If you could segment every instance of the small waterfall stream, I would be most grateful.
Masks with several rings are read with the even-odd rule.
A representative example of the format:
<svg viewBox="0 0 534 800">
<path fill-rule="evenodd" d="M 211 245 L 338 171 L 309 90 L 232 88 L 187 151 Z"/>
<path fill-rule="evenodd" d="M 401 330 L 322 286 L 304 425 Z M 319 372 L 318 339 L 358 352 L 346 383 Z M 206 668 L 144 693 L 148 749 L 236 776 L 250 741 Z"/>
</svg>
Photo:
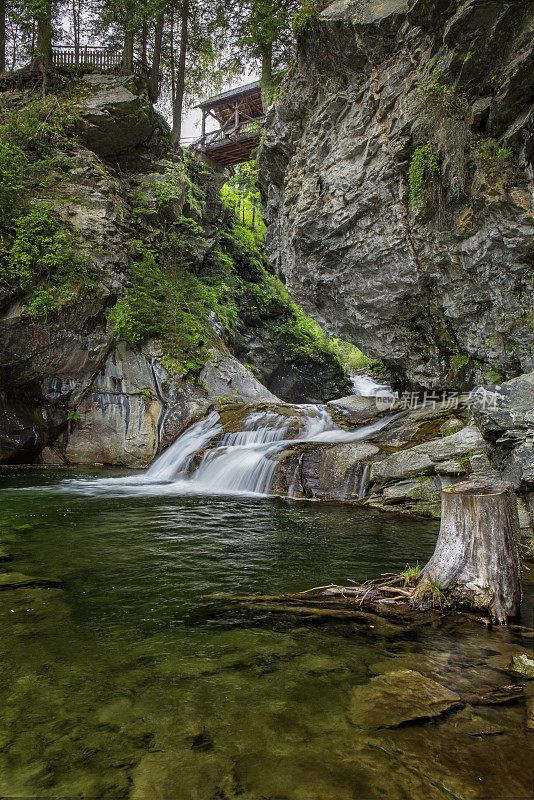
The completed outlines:
<svg viewBox="0 0 534 800">
<path fill-rule="evenodd" d="M 299 443 L 346 443 L 362 441 L 389 424 L 398 415 L 390 414 L 370 424 L 346 431 L 335 424 L 326 406 L 309 404 L 292 406 L 272 404 L 267 411 L 252 407 L 243 409 L 242 417 L 225 428 L 217 411 L 213 411 L 205 418 L 191 426 L 143 472 L 125 476 L 94 479 L 78 478 L 64 481 L 61 485 L 64 491 L 77 491 L 83 494 L 97 493 L 150 495 L 171 494 L 232 494 L 268 496 L 277 464 L 277 455 Z M 298 464 L 287 497 L 296 497 Z M 365 496 L 368 473 L 364 468 L 359 491 Z"/>
<path fill-rule="evenodd" d="M 274 457 L 288 447 L 300 442 L 336 443 L 360 441 L 386 426 L 393 416 L 387 416 L 370 425 L 347 431 L 337 426 L 324 406 L 302 405 L 290 412 L 280 413 L 276 411 L 253 411 L 244 417 L 239 431 L 224 433 L 219 414 L 214 411 L 205 419 L 192 426 L 175 441 L 150 467 L 142 476 L 133 476 L 132 481 L 145 484 L 183 482 L 190 491 L 225 493 L 241 493 L 268 494 L 276 464 Z"/>
</svg>

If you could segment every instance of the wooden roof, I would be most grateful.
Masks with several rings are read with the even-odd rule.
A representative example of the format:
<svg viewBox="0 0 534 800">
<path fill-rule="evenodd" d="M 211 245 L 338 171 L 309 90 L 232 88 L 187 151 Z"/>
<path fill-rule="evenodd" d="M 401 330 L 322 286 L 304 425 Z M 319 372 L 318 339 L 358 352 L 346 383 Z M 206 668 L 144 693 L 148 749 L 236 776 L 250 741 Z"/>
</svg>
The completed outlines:
<svg viewBox="0 0 534 800">
<path fill-rule="evenodd" d="M 251 159 L 253 150 L 259 145 L 261 129 L 265 122 L 265 114 L 262 101 L 260 83 L 256 81 L 247 85 L 235 88 L 210 98 L 198 105 L 203 115 L 203 136 L 193 145 L 222 166 L 231 168 L 235 165 Z M 205 120 L 208 115 L 216 119 L 220 126 L 219 130 L 205 133 Z"/>
<path fill-rule="evenodd" d="M 230 116 L 234 114 L 236 105 L 249 117 L 260 117 L 264 115 L 263 103 L 261 95 L 260 82 L 256 81 L 246 85 L 235 88 L 214 96 L 197 105 L 204 113 L 210 113 L 218 119 L 221 124 L 227 121 Z"/>
</svg>

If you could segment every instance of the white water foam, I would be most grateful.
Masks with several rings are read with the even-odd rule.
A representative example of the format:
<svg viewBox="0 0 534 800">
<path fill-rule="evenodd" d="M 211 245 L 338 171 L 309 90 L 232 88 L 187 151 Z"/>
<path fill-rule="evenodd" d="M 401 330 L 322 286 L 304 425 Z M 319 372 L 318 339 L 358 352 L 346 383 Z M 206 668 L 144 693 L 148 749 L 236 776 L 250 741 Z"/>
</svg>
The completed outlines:
<svg viewBox="0 0 534 800">
<path fill-rule="evenodd" d="M 313 405 L 301 405 L 288 412 L 287 405 L 265 412 L 252 410 L 242 421 L 239 431 L 225 433 L 218 412 L 212 412 L 204 419 L 188 428 L 144 473 L 123 477 L 84 480 L 80 479 L 64 481 L 62 485 L 65 489 L 79 491 L 83 493 L 106 492 L 113 494 L 135 493 L 142 494 L 236 494 L 268 496 L 273 474 L 277 463 L 275 456 L 288 447 L 300 442 L 343 443 L 362 440 L 384 427 L 393 419 L 395 415 L 389 415 L 371 424 L 349 431 L 343 430 L 334 423 L 325 406 Z"/>
<path fill-rule="evenodd" d="M 366 375 L 352 375 L 351 380 L 354 394 L 361 396 L 372 397 L 378 395 L 389 397 L 397 397 L 397 393 L 392 391 L 390 386 L 386 382 L 378 383 L 373 377 Z"/>
</svg>

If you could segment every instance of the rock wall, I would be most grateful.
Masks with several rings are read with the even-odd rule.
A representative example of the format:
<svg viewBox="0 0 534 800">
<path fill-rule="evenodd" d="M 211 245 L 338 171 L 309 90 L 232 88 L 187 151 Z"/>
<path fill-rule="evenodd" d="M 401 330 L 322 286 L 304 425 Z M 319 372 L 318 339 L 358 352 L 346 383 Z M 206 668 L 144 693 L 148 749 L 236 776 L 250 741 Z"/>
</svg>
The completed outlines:
<svg viewBox="0 0 534 800">
<path fill-rule="evenodd" d="M 298 58 L 268 116 L 265 137 L 259 153 L 260 183 L 267 210 L 269 256 L 295 299 L 329 331 L 356 344 L 368 355 L 383 359 L 399 385 L 462 389 L 515 376 L 534 367 L 533 332 L 534 231 L 532 165 L 534 146 L 534 8 L 529 0 L 465 0 L 459 3 L 398 0 L 338 0 L 303 22 L 298 39 Z M 470 142 L 457 148 L 452 134 L 437 154 L 441 176 L 441 210 L 414 210 L 410 202 L 409 170 L 417 147 L 430 141 L 420 102 L 441 92 L 466 113 Z M 464 161 L 467 178 L 459 197 L 452 178 L 456 158 Z"/>
<path fill-rule="evenodd" d="M 97 283 L 60 309 L 37 314 L 28 312 L 28 292 L 6 278 L 0 256 L 0 463 L 103 463 L 142 467 L 220 397 L 244 402 L 277 399 L 251 371 L 255 361 L 261 364 L 265 347 L 256 359 L 255 335 L 237 313 L 241 336 L 238 350 L 247 367 L 235 357 L 218 319 L 213 316 L 213 348 L 204 368 L 175 379 L 169 374 L 160 344 L 149 339 L 133 344 L 117 337 L 108 316 L 118 299 L 127 297 L 133 283 L 131 241 L 140 241 L 148 247 L 164 230 L 170 232 L 179 220 L 203 235 L 190 235 L 187 248 L 193 274 L 202 275 L 222 236 L 219 188 L 224 177 L 198 164 L 190 176 L 181 153 L 169 153 L 168 128 L 149 103 L 145 84 L 139 77 L 89 74 L 78 88 L 76 137 L 58 144 L 45 180 L 35 184 L 29 204 L 51 202 L 55 213 L 79 234 L 82 252 Z M 325 354 L 322 375 L 318 374 L 316 358 L 302 359 L 298 376 L 291 364 L 299 364 L 290 340 L 274 341 L 269 366 L 260 376 L 268 381 L 282 363 L 288 364 L 287 382 L 277 382 L 275 394 L 291 393 L 293 400 L 327 399 L 346 389 L 348 379 L 337 359 Z M 3 106 L 19 110 L 30 100 L 24 89 L 4 87 Z M 157 194 L 170 159 L 180 167 L 169 199 Z M 246 257 L 236 268 L 242 271 L 244 284 L 255 279 Z M 283 322 L 288 320 L 287 309 L 276 310 Z"/>
</svg>

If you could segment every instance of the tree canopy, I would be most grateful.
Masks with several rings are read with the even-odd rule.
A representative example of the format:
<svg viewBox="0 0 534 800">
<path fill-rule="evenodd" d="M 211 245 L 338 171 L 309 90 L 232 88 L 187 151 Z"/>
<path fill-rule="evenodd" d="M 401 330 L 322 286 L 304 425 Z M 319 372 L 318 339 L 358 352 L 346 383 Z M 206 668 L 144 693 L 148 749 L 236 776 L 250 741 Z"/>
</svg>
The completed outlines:
<svg viewBox="0 0 534 800">
<path fill-rule="evenodd" d="M 153 101 L 157 101 L 172 124 L 174 142 L 180 141 L 183 110 L 208 94 L 217 92 L 251 71 L 261 71 L 263 88 L 270 88 L 292 59 L 294 47 L 291 20 L 301 7 L 301 0 L 279 0 L 275 4 L 264 0 L 238 0 L 230 6 L 221 0 L 57 0 L 0 0 L 0 71 L 13 70 L 33 62 L 45 73 L 52 67 L 52 47 L 60 45 L 74 48 L 77 65 L 82 63 L 84 45 L 97 46 L 121 54 L 121 70 L 127 74 L 133 70 L 134 63 L 141 64 L 146 71 Z"/>
</svg>

